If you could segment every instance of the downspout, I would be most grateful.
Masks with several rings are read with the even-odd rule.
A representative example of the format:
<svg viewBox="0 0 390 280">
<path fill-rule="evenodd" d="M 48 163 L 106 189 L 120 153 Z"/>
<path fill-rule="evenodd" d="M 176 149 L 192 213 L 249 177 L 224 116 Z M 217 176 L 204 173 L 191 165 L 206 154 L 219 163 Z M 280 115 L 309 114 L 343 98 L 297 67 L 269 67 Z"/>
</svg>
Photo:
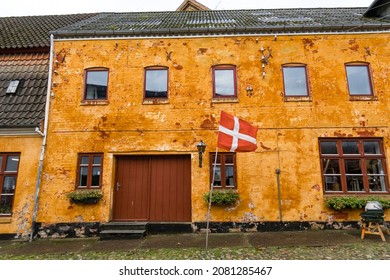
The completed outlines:
<svg viewBox="0 0 390 280">
<path fill-rule="evenodd" d="M 36 226 L 36 222 L 38 207 L 39 196 L 41 181 L 42 171 L 47 139 L 48 124 L 48 120 L 49 114 L 51 89 L 53 61 L 54 39 L 53 33 L 50 36 L 50 45 L 49 64 L 48 83 L 46 97 L 45 111 L 44 124 L 44 128 L 43 135 L 40 133 L 43 137 L 42 140 L 42 144 L 40 154 L 38 172 L 36 183 L 36 187 L 34 201 L 34 206 L 32 220 L 32 225 L 30 238 L 30 242 L 32 241 L 34 232 Z"/>
<path fill-rule="evenodd" d="M 279 130 L 277 130 L 277 131 L 277 142 L 278 160 L 278 166 L 276 170 L 275 170 L 277 182 L 278 199 L 279 211 L 279 219 L 280 225 L 281 225 L 283 221 L 282 210 L 281 191 L 280 178 L 281 169 L 280 158 L 279 135 L 280 135 Z"/>
</svg>

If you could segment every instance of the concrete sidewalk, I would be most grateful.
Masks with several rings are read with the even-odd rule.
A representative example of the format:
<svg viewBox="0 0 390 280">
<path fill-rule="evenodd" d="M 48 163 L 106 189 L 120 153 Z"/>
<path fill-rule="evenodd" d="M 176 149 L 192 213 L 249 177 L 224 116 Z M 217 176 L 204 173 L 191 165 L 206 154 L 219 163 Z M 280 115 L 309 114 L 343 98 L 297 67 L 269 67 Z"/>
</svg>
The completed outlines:
<svg viewBox="0 0 390 280">
<path fill-rule="evenodd" d="M 192 233 L 187 234 L 165 234 L 149 235 L 143 239 L 121 240 L 104 240 L 102 241 L 97 238 L 57 239 L 38 239 L 31 242 L 16 240 L 0 240 L 0 255 L 54 254 L 63 253 L 126 251 L 134 249 L 184 248 L 205 248 L 206 244 L 206 234 Z M 280 247 L 303 246 L 331 246 L 360 243 L 364 242 L 375 243 L 384 243 L 379 236 L 371 235 L 367 235 L 362 241 L 360 237 L 361 231 L 353 229 L 349 230 L 331 230 L 309 231 L 264 232 L 244 233 L 210 233 L 208 239 L 208 248 L 245 247 L 254 247 L 254 248 L 275 246 Z M 386 243 L 390 244 L 390 235 L 385 235 L 386 239 Z"/>
</svg>

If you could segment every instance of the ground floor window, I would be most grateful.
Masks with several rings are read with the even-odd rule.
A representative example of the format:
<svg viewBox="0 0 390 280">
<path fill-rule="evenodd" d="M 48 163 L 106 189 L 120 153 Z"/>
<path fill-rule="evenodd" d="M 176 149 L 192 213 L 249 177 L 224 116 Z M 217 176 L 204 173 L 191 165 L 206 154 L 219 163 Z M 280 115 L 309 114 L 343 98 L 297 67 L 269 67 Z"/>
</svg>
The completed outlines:
<svg viewBox="0 0 390 280">
<path fill-rule="evenodd" d="M 375 139 L 347 138 L 339 139 L 328 138 L 319 140 L 320 150 L 321 166 L 324 190 L 326 192 L 357 193 L 389 192 L 387 177 L 386 159 L 384 153 L 382 139 Z"/>
<path fill-rule="evenodd" d="M 97 188 L 101 187 L 102 170 L 102 166 L 103 154 L 79 154 L 78 163 L 78 172 L 76 188 L 82 189 Z"/>
<path fill-rule="evenodd" d="M 13 204 L 17 179 L 19 162 L 19 154 L 4 154 L 0 153 L 0 215 L 11 215 L 12 213 Z"/>
<path fill-rule="evenodd" d="M 212 153 L 210 157 L 211 162 L 210 167 L 210 175 L 211 181 L 214 179 L 212 183 L 215 188 L 226 189 L 234 189 L 237 187 L 236 180 L 236 166 L 235 153 L 218 153 L 216 162 L 215 160 L 216 154 Z"/>
</svg>

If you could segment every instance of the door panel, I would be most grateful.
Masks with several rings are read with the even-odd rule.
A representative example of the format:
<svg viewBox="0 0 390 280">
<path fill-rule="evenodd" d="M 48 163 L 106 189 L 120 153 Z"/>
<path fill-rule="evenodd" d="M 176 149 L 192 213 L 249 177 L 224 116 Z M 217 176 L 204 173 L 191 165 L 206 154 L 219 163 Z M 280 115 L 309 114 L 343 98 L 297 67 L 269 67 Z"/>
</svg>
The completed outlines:
<svg viewBox="0 0 390 280">
<path fill-rule="evenodd" d="M 191 163 L 190 156 L 184 155 L 172 155 L 168 156 L 139 156 L 117 157 L 117 170 L 116 179 L 120 186 L 114 193 L 113 220 L 145 220 L 157 222 L 187 222 L 191 221 Z"/>
<path fill-rule="evenodd" d="M 148 185 L 150 185 L 149 180 L 150 176 L 149 171 L 149 157 L 133 157 L 130 159 L 127 157 L 117 157 L 117 172 L 114 193 L 114 197 L 113 220 L 128 220 L 141 221 L 148 220 L 149 214 L 149 190 Z"/>
</svg>

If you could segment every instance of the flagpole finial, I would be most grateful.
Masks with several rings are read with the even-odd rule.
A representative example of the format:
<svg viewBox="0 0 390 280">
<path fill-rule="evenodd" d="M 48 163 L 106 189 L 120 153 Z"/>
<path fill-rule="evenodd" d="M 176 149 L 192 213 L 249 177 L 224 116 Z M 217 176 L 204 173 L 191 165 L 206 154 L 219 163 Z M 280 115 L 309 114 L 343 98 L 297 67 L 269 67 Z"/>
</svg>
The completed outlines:
<svg viewBox="0 0 390 280">
<path fill-rule="evenodd" d="M 206 147 L 207 146 L 201 139 L 200 142 L 196 144 L 197 150 L 198 150 L 199 158 L 199 167 L 202 167 L 202 158 L 204 151 L 205 153 Z"/>
</svg>

